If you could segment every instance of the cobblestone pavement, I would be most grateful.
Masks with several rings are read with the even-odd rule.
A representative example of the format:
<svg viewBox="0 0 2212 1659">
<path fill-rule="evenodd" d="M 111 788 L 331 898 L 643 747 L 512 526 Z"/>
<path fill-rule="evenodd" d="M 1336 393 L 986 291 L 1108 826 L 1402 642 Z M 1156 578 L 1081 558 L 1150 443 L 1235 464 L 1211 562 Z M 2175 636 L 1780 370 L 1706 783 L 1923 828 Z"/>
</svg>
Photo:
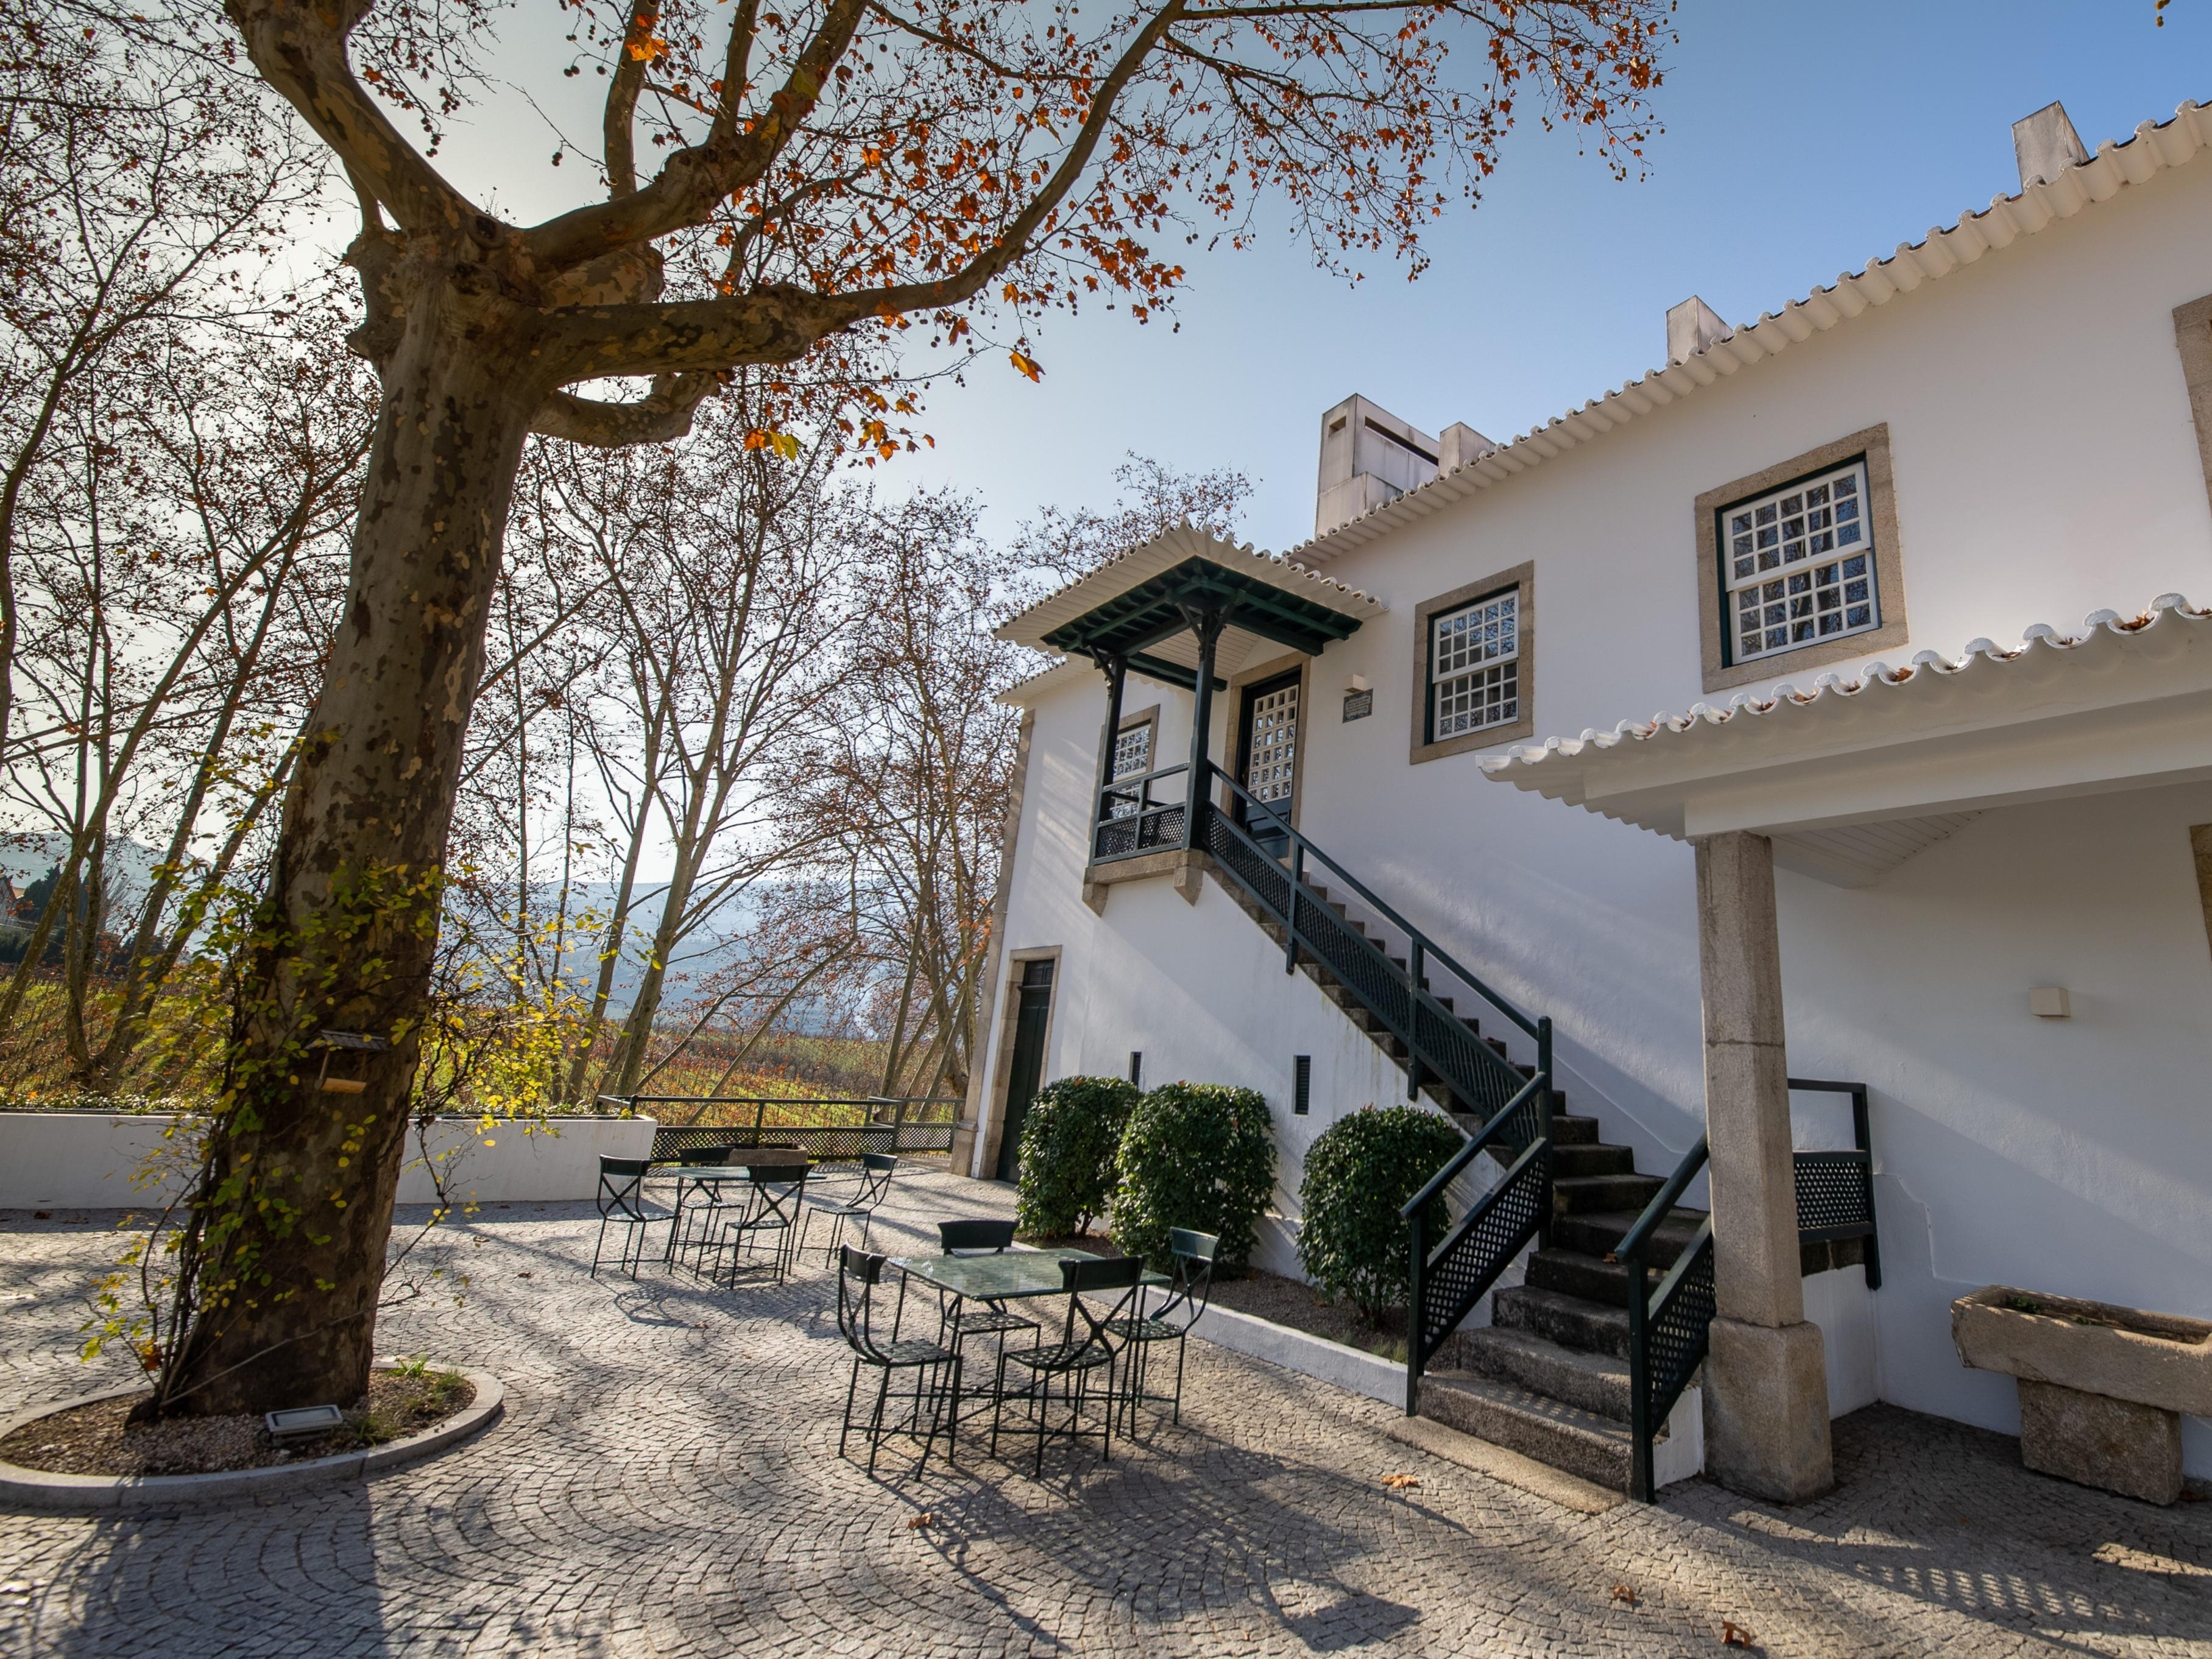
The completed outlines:
<svg viewBox="0 0 2212 1659">
<path fill-rule="evenodd" d="M 820 1258 L 787 1286 L 719 1290 L 680 1276 L 586 1277 L 594 1226 L 581 1206 L 514 1205 L 443 1233 L 422 1253 L 470 1276 L 465 1305 L 427 1296 L 387 1316 L 382 1347 L 481 1364 L 508 1384 L 506 1420 L 459 1451 L 362 1486 L 119 1520 L 0 1516 L 0 1655 L 1719 1655 L 1724 1620 L 1771 1655 L 2212 1654 L 2212 1504 L 2160 1510 L 2025 1474 L 2007 1439 L 1880 1407 L 1837 1426 L 1838 1492 L 1795 1511 L 1746 1501 L 1702 1481 L 1674 1489 L 1664 1505 L 1585 1516 L 1385 1439 L 1386 1407 L 1194 1342 L 1182 1429 L 1152 1428 L 1109 1464 L 1056 1447 L 1041 1483 L 963 1444 L 961 1467 L 918 1476 L 894 1442 L 874 1479 L 834 1453 L 846 1371 Z M 0 1215 L 0 1410 L 75 1396 L 117 1380 L 71 1358 L 82 1285 L 116 1250 L 112 1217 L 33 1219 Z M 944 1215 L 1005 1210 L 1006 1191 L 928 1173 L 899 1192 L 878 1244 L 918 1243 Z M 1418 1488 L 1385 1489 L 1391 1471 L 1416 1474 Z"/>
</svg>

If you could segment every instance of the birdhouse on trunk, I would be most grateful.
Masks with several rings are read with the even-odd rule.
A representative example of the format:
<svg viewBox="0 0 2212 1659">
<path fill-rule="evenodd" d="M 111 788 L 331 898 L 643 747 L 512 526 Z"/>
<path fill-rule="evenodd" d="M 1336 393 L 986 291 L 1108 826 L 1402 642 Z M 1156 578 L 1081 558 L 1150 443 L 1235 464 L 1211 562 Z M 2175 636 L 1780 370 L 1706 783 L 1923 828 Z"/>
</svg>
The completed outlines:
<svg viewBox="0 0 2212 1659">
<path fill-rule="evenodd" d="M 391 1045 L 387 1040 L 364 1033 L 325 1030 L 319 1032 L 313 1046 L 322 1050 L 322 1062 L 317 1086 L 319 1092 L 344 1094 L 359 1094 L 367 1091 L 368 1056 L 386 1052 Z"/>
</svg>

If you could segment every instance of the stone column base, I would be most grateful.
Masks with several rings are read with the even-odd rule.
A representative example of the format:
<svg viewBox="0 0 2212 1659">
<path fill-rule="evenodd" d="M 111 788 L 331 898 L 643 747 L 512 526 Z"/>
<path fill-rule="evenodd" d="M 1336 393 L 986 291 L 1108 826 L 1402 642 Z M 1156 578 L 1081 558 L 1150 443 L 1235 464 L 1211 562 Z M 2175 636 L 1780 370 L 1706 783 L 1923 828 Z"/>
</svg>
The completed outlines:
<svg viewBox="0 0 2212 1659">
<path fill-rule="evenodd" d="M 1776 1328 L 1717 1317 L 1711 1323 L 1703 1386 L 1706 1472 L 1731 1490 L 1773 1501 L 1797 1504 L 1821 1495 L 1833 1487 L 1822 1332 L 1808 1321 Z"/>
<path fill-rule="evenodd" d="M 2021 1445 L 2023 1464 L 2030 1469 L 2160 1505 L 2176 1504 L 2184 1486 L 2179 1417 L 2176 1412 L 2023 1377 L 2017 1380 L 2021 1425 Z"/>
</svg>

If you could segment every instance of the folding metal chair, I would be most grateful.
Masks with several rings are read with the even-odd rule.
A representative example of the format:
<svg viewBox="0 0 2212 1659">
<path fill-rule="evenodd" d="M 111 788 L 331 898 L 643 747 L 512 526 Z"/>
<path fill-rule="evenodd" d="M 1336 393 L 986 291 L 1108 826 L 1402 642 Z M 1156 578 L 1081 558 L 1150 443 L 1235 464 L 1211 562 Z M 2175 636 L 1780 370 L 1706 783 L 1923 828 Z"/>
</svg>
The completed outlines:
<svg viewBox="0 0 2212 1659">
<path fill-rule="evenodd" d="M 805 1199 L 806 1208 L 799 1248 L 804 1253 L 806 1234 L 816 1214 L 834 1219 L 833 1231 L 824 1256 L 825 1264 L 835 1256 L 849 1222 L 859 1221 L 860 1247 L 866 1249 L 874 1212 L 887 1199 L 892 1180 L 900 1166 L 900 1159 L 890 1154 L 870 1153 L 860 1154 L 860 1178 L 857 1186 L 845 1192 L 811 1195 Z"/>
<path fill-rule="evenodd" d="M 1109 1337 L 1120 1344 L 1123 1358 L 1121 1400 L 1126 1410 L 1129 1432 L 1133 1432 L 1137 1405 L 1172 1404 L 1174 1422 L 1179 1424 L 1186 1337 L 1209 1305 L 1212 1272 L 1218 1246 L 1218 1237 L 1174 1227 L 1169 1233 L 1175 1268 L 1173 1282 L 1163 1304 L 1147 1315 L 1140 1290 L 1132 1316 L 1109 1319 L 1104 1326 Z M 1147 1391 L 1152 1349 L 1168 1342 L 1175 1345 L 1176 1369 L 1173 1393 L 1155 1395 Z"/>
<path fill-rule="evenodd" d="M 718 1250 L 716 1270 L 720 1274 L 721 1253 L 727 1252 L 730 1264 L 727 1282 L 734 1287 L 750 1248 L 757 1256 L 764 1243 L 768 1260 L 756 1261 L 752 1270 L 771 1272 L 777 1284 L 784 1283 L 795 1253 L 802 1220 L 802 1204 L 811 1166 L 803 1159 L 795 1163 L 760 1161 L 749 1166 L 750 1183 L 742 1214 L 723 1224 L 723 1238 Z"/>
<path fill-rule="evenodd" d="M 962 1357 L 938 1342 L 896 1337 L 896 1313 L 890 1340 L 878 1338 L 874 1329 L 874 1297 L 887 1258 L 846 1245 L 840 1251 L 838 1326 L 854 1356 L 838 1448 L 843 1457 L 850 1432 L 860 1427 L 871 1447 L 867 1468 L 872 1474 L 881 1443 L 887 1433 L 914 1432 L 926 1406 L 930 1418 L 917 1473 L 926 1468 L 929 1450 L 942 1422 L 947 1441 L 946 1461 L 954 1462 Z M 864 1365 L 880 1374 L 875 1400 L 864 1421 L 854 1420 L 858 1382 Z M 911 1371 L 915 1386 L 910 1393 L 894 1395 L 890 1390 L 895 1375 Z M 910 1408 L 906 1429 L 885 1426 L 887 1408 Z"/>
<path fill-rule="evenodd" d="M 997 1371 L 991 1447 L 995 1457 L 1005 1406 L 1010 1397 L 1024 1401 L 1029 1408 L 1030 1423 L 1016 1430 L 1038 1438 L 1034 1474 L 1041 1476 L 1046 1441 L 1058 1437 L 1074 1440 L 1097 1432 L 1102 1438 L 1102 1461 L 1110 1461 L 1115 1350 L 1105 1334 L 1108 1323 L 1124 1315 L 1137 1292 L 1144 1268 L 1140 1258 L 1125 1257 L 1065 1259 L 1060 1272 L 1067 1302 L 1059 1341 L 1001 1352 Z M 1091 1378 L 1103 1371 L 1102 1415 L 1096 1429 L 1084 1427 L 1082 1417 L 1091 1391 Z M 1121 1294 L 1104 1317 L 1094 1315 L 1083 1299 L 1085 1293 L 1121 1291 Z M 1051 1420 L 1055 1381 L 1068 1414 L 1064 1426 L 1054 1428 Z M 1006 1380 L 1010 1370 L 1023 1373 L 1023 1383 L 1010 1393 Z"/>
<path fill-rule="evenodd" d="M 635 1280 L 642 1254 L 646 1230 L 658 1217 L 652 1214 L 643 1199 L 643 1181 L 651 1164 L 649 1159 L 619 1159 L 603 1155 L 599 1159 L 599 1171 L 596 1202 L 600 1221 L 590 1274 L 595 1279 L 609 1226 L 617 1226 L 625 1229 L 617 1262 Z"/>
</svg>

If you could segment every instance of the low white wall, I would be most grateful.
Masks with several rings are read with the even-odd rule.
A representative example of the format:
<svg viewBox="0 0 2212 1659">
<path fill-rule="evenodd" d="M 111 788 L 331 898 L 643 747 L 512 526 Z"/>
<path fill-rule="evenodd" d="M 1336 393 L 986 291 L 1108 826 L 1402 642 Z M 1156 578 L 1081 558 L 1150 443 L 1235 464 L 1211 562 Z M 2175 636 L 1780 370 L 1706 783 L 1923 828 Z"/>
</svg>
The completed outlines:
<svg viewBox="0 0 2212 1659">
<path fill-rule="evenodd" d="M 196 1155 L 196 1141 L 186 1133 L 168 1135 L 177 1119 L 168 1115 L 135 1115 L 70 1111 L 49 1113 L 0 1112 L 0 1209 L 161 1208 L 181 1191 Z"/>
<path fill-rule="evenodd" d="M 563 1117 L 537 1123 L 503 1122 L 483 1132 L 476 1119 L 440 1118 L 424 1138 L 410 1132 L 408 1162 L 403 1171 L 397 1199 L 402 1204 L 435 1202 L 438 1196 L 425 1156 L 435 1159 L 448 1202 L 455 1204 L 591 1199 L 597 1194 L 599 1157 L 641 1158 L 649 1156 L 656 1123 L 649 1117 Z"/>
<path fill-rule="evenodd" d="M 158 1209 L 181 1191 L 192 1167 L 196 1148 L 174 1117 L 71 1111 L 51 1113 L 0 1112 L 0 1209 Z M 509 1121 L 482 1132 L 476 1119 L 440 1119 L 428 1131 L 428 1146 L 412 1131 L 397 1199 L 399 1203 L 434 1203 L 437 1196 L 424 1155 L 437 1159 L 450 1202 L 584 1201 L 595 1196 L 599 1158 L 648 1156 L 656 1124 L 651 1118 L 563 1117 L 535 1125 Z"/>
</svg>

